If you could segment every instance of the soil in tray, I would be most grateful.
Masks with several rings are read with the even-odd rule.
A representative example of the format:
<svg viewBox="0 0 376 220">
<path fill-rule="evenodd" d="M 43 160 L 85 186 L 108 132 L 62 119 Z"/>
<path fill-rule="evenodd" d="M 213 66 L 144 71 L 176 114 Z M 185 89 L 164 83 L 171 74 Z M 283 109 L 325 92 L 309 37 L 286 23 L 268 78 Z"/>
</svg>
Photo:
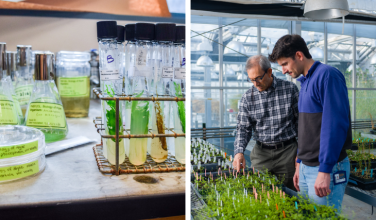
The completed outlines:
<svg viewBox="0 0 376 220">
<path fill-rule="evenodd" d="M 355 161 L 350 161 L 350 163 L 353 168 L 355 167 L 359 167 L 359 163 Z M 369 167 L 373 169 L 376 168 L 376 160 L 371 160 L 371 167 Z M 363 163 L 362 163 L 365 168 L 368 164 L 368 162 L 363 161 Z"/>
<path fill-rule="evenodd" d="M 374 177 L 370 178 L 364 178 L 353 175 L 355 174 L 350 174 L 350 178 L 354 180 L 366 183 L 375 182 L 375 178 Z"/>
</svg>

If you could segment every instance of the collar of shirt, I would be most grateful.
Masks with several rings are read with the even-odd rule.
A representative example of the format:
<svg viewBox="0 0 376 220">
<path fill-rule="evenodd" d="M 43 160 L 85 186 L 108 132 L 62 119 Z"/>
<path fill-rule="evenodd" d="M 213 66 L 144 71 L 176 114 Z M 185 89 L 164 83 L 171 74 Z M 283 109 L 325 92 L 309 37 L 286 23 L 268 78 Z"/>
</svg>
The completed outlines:
<svg viewBox="0 0 376 220">
<path fill-rule="evenodd" d="M 314 72 L 321 63 L 322 62 L 316 61 L 314 63 L 308 71 L 307 75 L 305 77 L 303 76 L 297 79 L 298 81 L 302 83 L 306 80 L 311 76 L 312 76 Z"/>
<path fill-rule="evenodd" d="M 275 90 L 277 86 L 277 81 L 275 76 L 273 74 L 272 76 L 273 80 L 271 85 L 268 89 L 264 91 L 259 91 L 254 85 L 254 89 L 255 88 L 257 92 L 261 93 L 261 94 L 270 92 L 272 88 L 273 89 Z"/>
</svg>

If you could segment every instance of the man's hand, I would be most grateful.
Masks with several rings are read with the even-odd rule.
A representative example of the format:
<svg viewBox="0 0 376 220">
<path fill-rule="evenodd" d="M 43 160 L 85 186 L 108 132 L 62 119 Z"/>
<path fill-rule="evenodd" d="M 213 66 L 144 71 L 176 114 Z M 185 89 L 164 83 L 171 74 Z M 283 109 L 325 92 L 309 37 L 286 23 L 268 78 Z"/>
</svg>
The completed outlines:
<svg viewBox="0 0 376 220">
<path fill-rule="evenodd" d="M 330 186 L 330 173 L 327 173 L 319 172 L 314 186 L 316 195 L 320 197 L 324 197 L 329 195 L 331 193 Z"/>
<path fill-rule="evenodd" d="M 246 166 L 246 161 L 243 154 L 241 153 L 237 153 L 234 158 L 233 163 L 234 168 L 239 172 L 241 168 L 245 168 Z"/>
<path fill-rule="evenodd" d="M 299 183 L 299 171 L 300 163 L 296 163 L 295 168 L 296 168 L 295 173 L 293 178 L 293 182 L 295 187 L 298 192 L 300 192 Z"/>
</svg>

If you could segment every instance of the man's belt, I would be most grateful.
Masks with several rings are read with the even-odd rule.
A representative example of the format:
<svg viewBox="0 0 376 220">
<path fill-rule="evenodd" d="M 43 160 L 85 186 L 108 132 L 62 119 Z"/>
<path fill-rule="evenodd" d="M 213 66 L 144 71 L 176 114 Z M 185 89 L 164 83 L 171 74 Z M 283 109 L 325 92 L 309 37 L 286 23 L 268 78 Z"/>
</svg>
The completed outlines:
<svg viewBox="0 0 376 220">
<path fill-rule="evenodd" d="M 297 139 L 293 138 L 292 139 L 282 142 L 275 144 L 265 144 L 261 142 L 257 141 L 256 140 L 256 144 L 262 147 L 262 148 L 269 149 L 278 149 L 291 144 L 297 141 L 295 140 Z"/>
</svg>

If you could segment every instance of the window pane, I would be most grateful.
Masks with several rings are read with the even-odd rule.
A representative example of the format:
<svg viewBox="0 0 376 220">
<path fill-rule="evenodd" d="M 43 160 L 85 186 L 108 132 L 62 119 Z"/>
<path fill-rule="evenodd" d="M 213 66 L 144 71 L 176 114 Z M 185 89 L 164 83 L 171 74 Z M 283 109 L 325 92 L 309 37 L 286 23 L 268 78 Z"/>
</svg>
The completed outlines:
<svg viewBox="0 0 376 220">
<path fill-rule="evenodd" d="M 224 90 L 224 103 L 225 107 L 224 120 L 224 125 L 225 127 L 230 126 L 236 126 L 237 124 L 238 107 L 242 96 L 246 91 L 245 89 L 228 89 Z"/>
<path fill-rule="evenodd" d="M 353 24 L 345 24 L 344 30 L 344 34 L 342 34 L 342 23 L 327 23 L 328 39 L 328 65 L 335 67 L 341 71 L 345 76 L 347 88 L 352 88 L 352 73 L 353 69 L 352 64 L 353 36 Z"/>
<path fill-rule="evenodd" d="M 356 119 L 359 120 L 370 120 L 370 116 L 371 114 L 373 119 L 376 119 L 376 90 L 357 90 L 356 93 Z"/>
<path fill-rule="evenodd" d="M 218 44 L 213 42 L 214 41 L 218 42 L 218 18 L 214 17 L 192 16 L 191 35 L 191 75 L 192 85 L 197 86 L 219 86 L 219 81 L 218 70 L 216 73 L 216 69 L 219 69 L 218 58 Z M 216 24 L 212 24 L 215 22 L 216 20 Z M 199 17 L 200 19 L 195 18 Z"/>
<path fill-rule="evenodd" d="M 313 59 L 316 61 L 324 62 L 324 23 L 322 22 L 302 22 L 302 28 L 301 35 L 303 39 L 304 39 L 306 43 L 310 53 Z"/>
<path fill-rule="evenodd" d="M 374 32 L 374 26 L 366 25 L 356 25 L 356 30 L 357 40 L 356 38 L 357 45 L 356 49 L 359 56 L 357 63 L 359 67 L 357 70 L 356 79 L 356 88 L 376 88 L 376 67 L 375 69 L 376 61 L 376 50 L 375 52 L 376 44 L 376 34 L 370 37 L 369 32 Z"/>
<path fill-rule="evenodd" d="M 219 114 L 219 90 L 206 90 L 192 89 L 191 92 L 192 96 L 191 97 L 191 125 L 192 129 L 197 128 L 202 128 L 202 124 L 205 123 L 207 128 L 212 127 L 220 127 Z"/>
<path fill-rule="evenodd" d="M 289 32 L 291 21 L 268 20 L 267 20 L 262 20 L 261 23 L 261 52 L 264 56 L 268 57 L 269 54 L 271 54 L 276 42 L 283 36 L 289 34 Z M 272 67 L 274 76 L 275 76 L 282 79 L 287 80 L 287 79 L 286 75 L 282 74 L 282 70 L 280 66 L 276 63 L 272 63 Z"/>
</svg>

